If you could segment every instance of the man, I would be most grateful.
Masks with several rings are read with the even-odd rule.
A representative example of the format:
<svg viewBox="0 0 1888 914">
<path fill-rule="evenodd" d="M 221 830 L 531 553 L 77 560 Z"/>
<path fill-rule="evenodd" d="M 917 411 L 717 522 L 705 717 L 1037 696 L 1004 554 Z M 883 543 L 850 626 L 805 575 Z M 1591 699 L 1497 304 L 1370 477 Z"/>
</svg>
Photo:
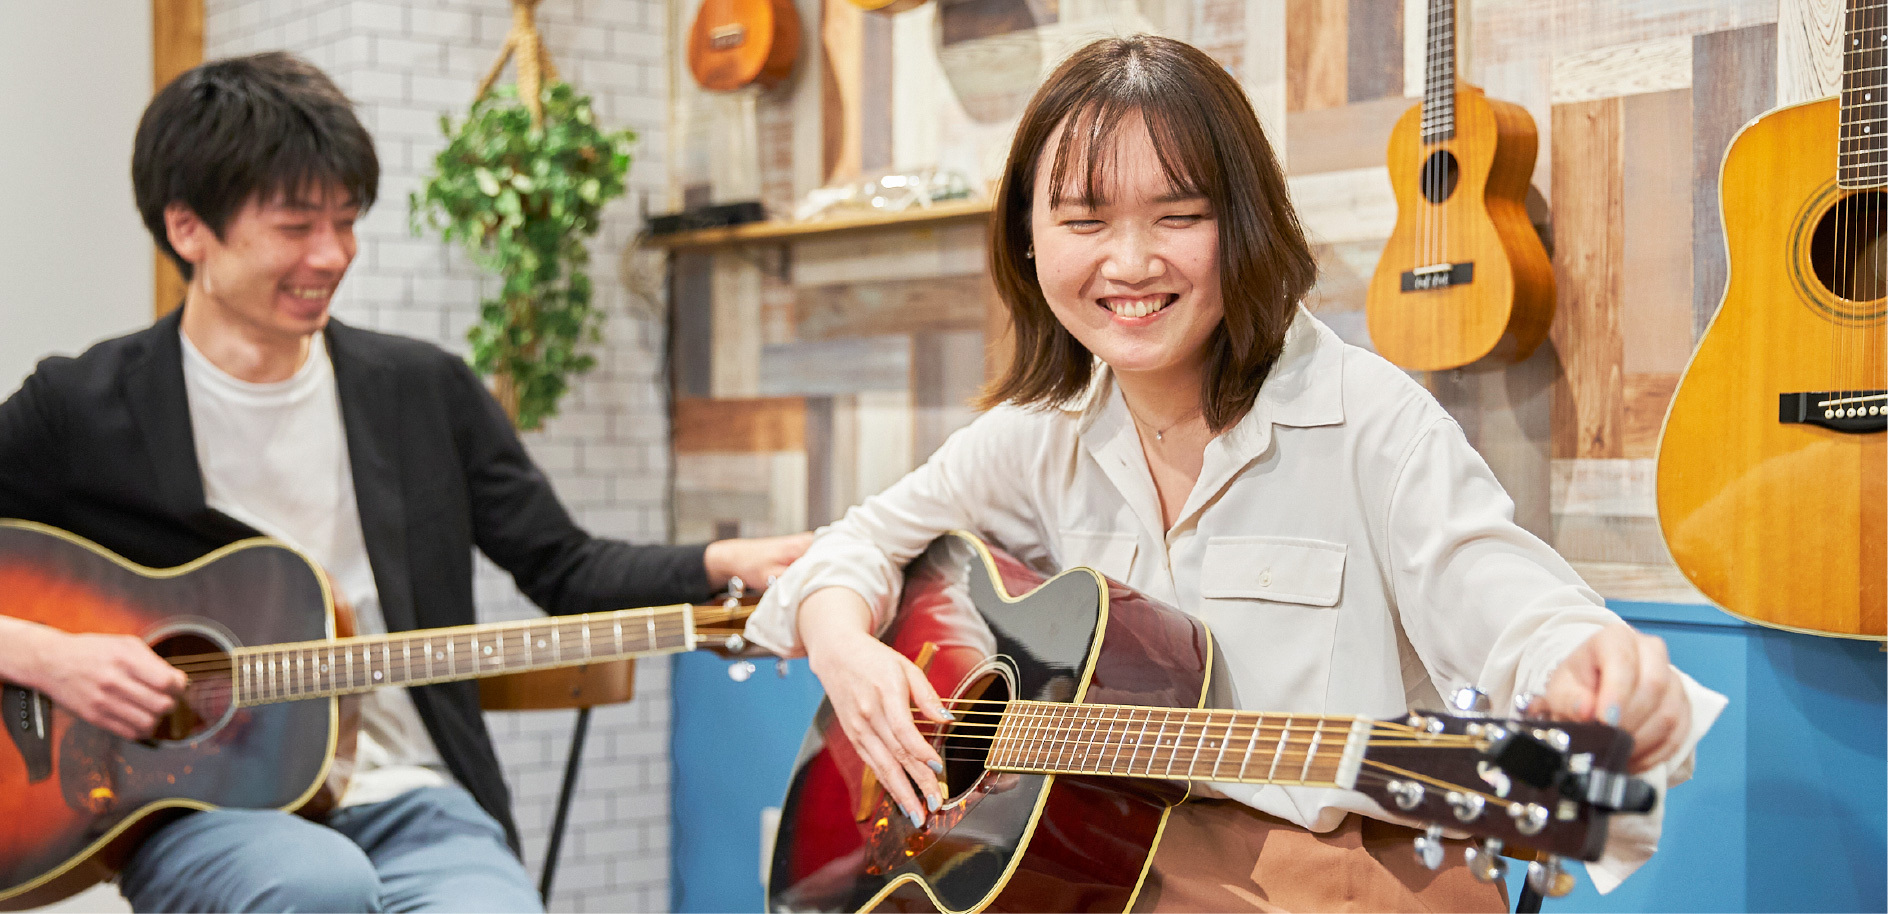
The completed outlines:
<svg viewBox="0 0 1888 914">
<path fill-rule="evenodd" d="M 765 582 L 805 550 L 807 535 L 673 547 L 637 546 L 592 537 L 575 526 L 496 405 L 463 361 L 429 344 L 349 327 L 328 317 L 329 302 L 355 255 L 354 220 L 375 201 L 379 169 L 370 137 L 328 77 L 292 55 L 273 53 L 207 63 L 181 76 L 153 99 L 138 129 L 131 171 L 144 223 L 189 282 L 183 308 L 146 330 L 99 344 L 76 359 L 49 358 L 0 409 L 0 514 L 63 527 L 147 566 L 170 567 L 257 532 L 287 539 L 319 562 L 370 633 L 473 623 L 473 548 L 493 559 L 539 605 L 558 614 L 704 599 L 734 577 Z M 540 902 L 518 859 L 507 790 L 469 681 L 372 692 L 363 704 L 357 774 L 337 810 L 321 825 L 278 811 L 220 810 L 189 815 L 147 837 L 121 872 L 121 888 L 137 910 L 531 910 Z M 40 690 L 74 714 L 125 739 L 144 736 L 182 690 L 183 676 L 133 637 L 70 634 L 0 615 L 0 678 Z"/>
</svg>

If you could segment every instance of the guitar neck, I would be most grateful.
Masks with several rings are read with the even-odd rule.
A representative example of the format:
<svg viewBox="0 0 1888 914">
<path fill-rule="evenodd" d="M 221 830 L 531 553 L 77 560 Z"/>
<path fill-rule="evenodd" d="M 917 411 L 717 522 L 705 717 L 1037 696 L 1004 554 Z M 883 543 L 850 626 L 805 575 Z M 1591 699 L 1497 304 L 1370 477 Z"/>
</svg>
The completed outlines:
<svg viewBox="0 0 1888 914">
<path fill-rule="evenodd" d="M 692 605 L 677 605 L 306 642 L 240 648 L 230 652 L 237 707 L 368 692 L 379 688 L 461 680 L 693 649 L 697 640 Z"/>
<path fill-rule="evenodd" d="M 990 769 L 1036 773 L 1103 775 L 1169 779 L 1350 788 L 1354 785 L 1376 722 L 1367 717 L 1303 715 L 1221 710 L 1193 710 L 1117 705 L 1083 705 L 1028 701 L 1011 701 L 997 726 L 988 759 Z"/>
<path fill-rule="evenodd" d="M 1452 138 L 1455 132 L 1456 41 L 1455 2 L 1451 0 L 1429 0 L 1427 18 L 1425 93 L 1421 121 L 1421 139 L 1424 144 L 1436 143 Z"/>
<path fill-rule="evenodd" d="M 1888 40 L 1888 0 L 1849 0 L 1847 5 L 1843 71 L 1839 110 L 1838 178 L 1841 188 L 1878 187 L 1888 183 L 1888 94 Z"/>
</svg>

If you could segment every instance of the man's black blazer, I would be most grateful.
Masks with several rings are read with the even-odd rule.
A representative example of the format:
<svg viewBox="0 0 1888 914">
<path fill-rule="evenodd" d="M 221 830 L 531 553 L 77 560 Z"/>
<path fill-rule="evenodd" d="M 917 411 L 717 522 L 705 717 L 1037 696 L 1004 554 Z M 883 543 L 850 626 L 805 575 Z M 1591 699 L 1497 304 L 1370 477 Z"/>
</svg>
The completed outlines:
<svg viewBox="0 0 1888 914">
<path fill-rule="evenodd" d="M 386 623 L 394 631 L 474 623 L 474 547 L 510 573 L 524 594 L 551 613 L 565 614 L 697 600 L 708 597 L 702 546 L 641 546 L 592 537 L 576 526 L 526 452 L 500 408 L 462 360 L 432 344 L 329 322 L 325 336 L 333 365 L 364 538 Z M 181 564 L 257 532 L 206 505 L 184 384 L 178 311 L 145 330 L 97 344 L 77 358 L 48 358 L 0 408 L 0 515 L 42 522 L 89 538 L 135 562 L 158 568 Z M 507 789 L 479 708 L 475 681 L 410 687 L 420 715 L 454 777 L 517 839 Z"/>
</svg>

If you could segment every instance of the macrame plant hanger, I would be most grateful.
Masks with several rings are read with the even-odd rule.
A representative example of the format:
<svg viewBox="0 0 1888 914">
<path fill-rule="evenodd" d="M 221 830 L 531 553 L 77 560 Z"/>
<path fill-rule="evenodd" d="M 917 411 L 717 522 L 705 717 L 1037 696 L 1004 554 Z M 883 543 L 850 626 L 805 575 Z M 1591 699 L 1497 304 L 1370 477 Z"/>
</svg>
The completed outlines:
<svg viewBox="0 0 1888 914">
<path fill-rule="evenodd" d="M 497 59 L 480 84 L 475 95 L 475 103 L 490 91 L 507 62 L 515 57 L 519 95 L 532 115 L 534 126 L 543 127 L 543 113 L 541 93 L 543 85 L 558 81 L 558 74 L 540 37 L 534 19 L 535 9 L 542 0 L 511 0 L 512 23 Z"/>
<path fill-rule="evenodd" d="M 496 61 L 481 81 L 474 96 L 474 105 L 491 91 L 507 62 L 515 59 L 519 97 L 527 107 L 535 127 L 543 128 L 544 116 L 541 94 L 543 85 L 558 81 L 558 74 L 535 26 L 535 11 L 541 0 L 511 0 L 512 23 Z M 492 377 L 492 393 L 515 426 L 519 415 L 519 392 L 510 374 L 501 369 Z"/>
</svg>

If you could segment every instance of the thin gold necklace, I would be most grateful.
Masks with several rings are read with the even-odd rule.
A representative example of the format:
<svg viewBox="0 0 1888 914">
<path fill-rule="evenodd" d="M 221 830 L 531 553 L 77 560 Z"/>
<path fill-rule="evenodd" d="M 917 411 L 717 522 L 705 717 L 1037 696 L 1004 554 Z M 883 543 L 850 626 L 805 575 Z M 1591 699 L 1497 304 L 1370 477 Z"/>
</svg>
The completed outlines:
<svg viewBox="0 0 1888 914">
<path fill-rule="evenodd" d="M 1164 441 L 1164 433 L 1193 418 L 1200 416 L 1204 410 L 1195 410 L 1170 423 L 1165 427 L 1154 431 L 1157 442 Z M 1145 423 L 1129 409 L 1130 414 L 1140 426 L 1145 427 Z"/>
</svg>

